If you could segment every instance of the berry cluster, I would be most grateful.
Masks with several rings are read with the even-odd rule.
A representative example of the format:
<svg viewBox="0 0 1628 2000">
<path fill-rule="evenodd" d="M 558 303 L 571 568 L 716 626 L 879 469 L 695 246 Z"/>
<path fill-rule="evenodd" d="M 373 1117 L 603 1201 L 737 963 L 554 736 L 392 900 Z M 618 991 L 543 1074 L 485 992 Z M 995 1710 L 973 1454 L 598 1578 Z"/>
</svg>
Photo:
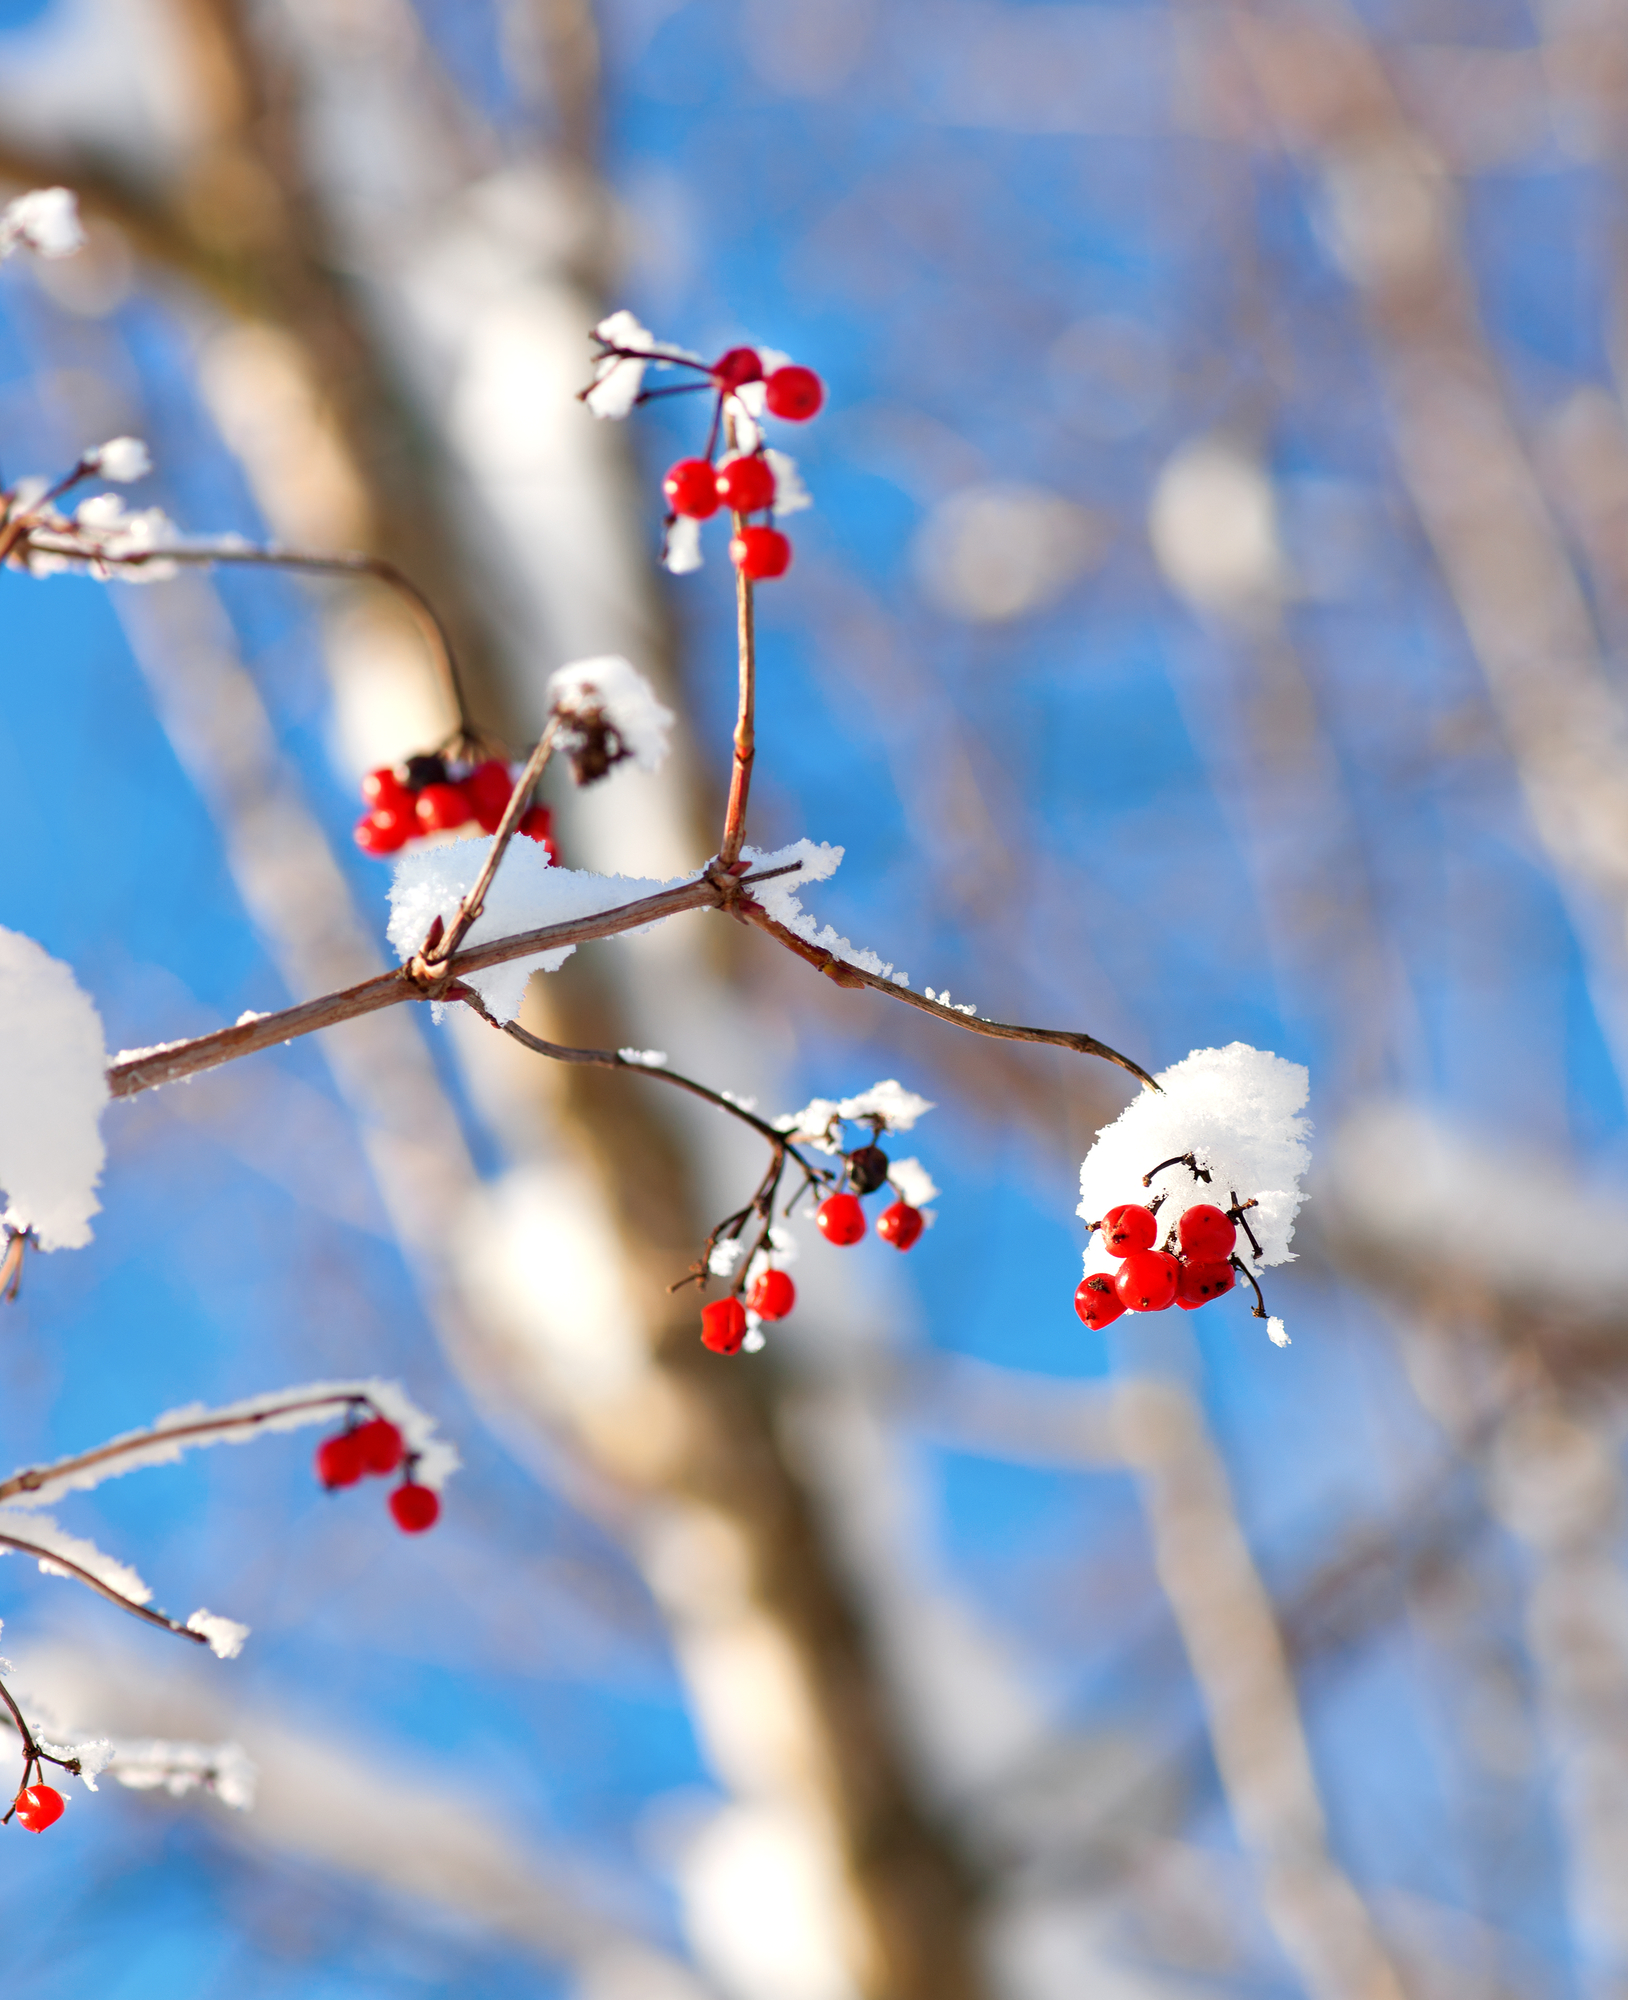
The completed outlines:
<svg viewBox="0 0 1628 2000">
<path fill-rule="evenodd" d="M 452 764 L 440 752 L 411 756 L 399 766 L 375 769 L 362 780 L 362 796 L 369 809 L 356 823 L 353 836 L 363 852 L 380 857 L 397 851 L 411 840 L 475 825 L 488 835 L 496 831 L 512 796 L 517 775 L 505 761 L 494 757 L 469 765 Z M 552 836 L 552 817 L 548 807 L 533 803 L 522 816 L 518 831 L 544 845 L 552 862 L 558 859 Z"/>
<path fill-rule="evenodd" d="M 845 1155 L 846 1188 L 828 1195 L 815 1211 L 815 1223 L 827 1241 L 844 1248 L 858 1242 L 866 1232 L 866 1218 L 860 1199 L 887 1185 L 890 1163 L 887 1156 L 874 1141 Z M 921 1212 L 900 1197 L 882 1211 L 875 1222 L 878 1236 L 901 1252 L 910 1250 L 922 1234 L 926 1222 Z"/>
<path fill-rule="evenodd" d="M 401 1467 L 404 1478 L 391 1494 L 388 1505 L 394 1520 L 403 1533 L 421 1533 L 433 1526 L 440 1515 L 438 1494 L 413 1480 L 414 1456 L 408 1453 L 399 1427 L 380 1415 L 356 1423 L 353 1418 L 345 1430 L 324 1440 L 315 1453 L 315 1469 L 320 1483 L 330 1491 L 355 1485 L 365 1476 L 387 1477 Z"/>
<path fill-rule="evenodd" d="M 35 1784 L 21 1789 L 14 1802 L 13 1811 L 19 1824 L 29 1831 L 42 1832 L 62 1816 L 66 1803 L 62 1795 L 53 1787 L 45 1784 Z"/>
<path fill-rule="evenodd" d="M 1111 1208 L 1092 1228 L 1100 1231 L 1104 1248 L 1121 1263 L 1117 1273 L 1090 1272 L 1075 1291 L 1075 1309 L 1081 1320 L 1095 1331 L 1107 1326 L 1126 1312 L 1155 1313 L 1177 1306 L 1192 1312 L 1233 1290 L 1240 1276 L 1260 1295 L 1251 1272 L 1234 1251 L 1240 1225 L 1258 1257 L 1261 1253 L 1244 1215 L 1255 1201 L 1240 1202 L 1234 1193 L 1230 1209 L 1203 1202 L 1186 1207 L 1159 1245 L 1158 1211 L 1165 1198 L 1161 1194 L 1148 1203 L 1126 1203 Z M 1143 1178 L 1145 1187 L 1166 1166 L 1187 1165 L 1197 1176 L 1208 1179 L 1191 1156 L 1164 1162 Z"/>
</svg>

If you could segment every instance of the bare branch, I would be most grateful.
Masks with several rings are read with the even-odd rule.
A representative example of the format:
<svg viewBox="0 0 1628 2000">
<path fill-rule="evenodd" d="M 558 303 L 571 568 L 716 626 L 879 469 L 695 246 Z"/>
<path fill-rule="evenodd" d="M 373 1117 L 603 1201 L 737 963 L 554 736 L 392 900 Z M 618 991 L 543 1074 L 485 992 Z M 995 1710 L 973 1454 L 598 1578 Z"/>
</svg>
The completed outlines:
<svg viewBox="0 0 1628 2000">
<path fill-rule="evenodd" d="M 0 1530 L 0 1546 L 27 1555 L 84 1584 L 120 1608 L 149 1623 L 199 1644 L 210 1644 L 207 1635 L 129 1598 L 90 1571 L 49 1547 L 39 1545 Z"/>
</svg>

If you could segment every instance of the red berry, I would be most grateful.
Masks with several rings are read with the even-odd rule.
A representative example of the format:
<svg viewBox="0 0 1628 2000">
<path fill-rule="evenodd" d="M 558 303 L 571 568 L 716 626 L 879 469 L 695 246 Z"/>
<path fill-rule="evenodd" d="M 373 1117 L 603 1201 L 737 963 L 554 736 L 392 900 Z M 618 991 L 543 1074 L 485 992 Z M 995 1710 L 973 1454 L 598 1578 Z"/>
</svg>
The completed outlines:
<svg viewBox="0 0 1628 2000">
<path fill-rule="evenodd" d="M 40 1784 L 21 1790 L 17 1797 L 15 1808 L 17 1820 L 25 1829 L 40 1832 L 60 1818 L 65 1808 L 65 1799 L 51 1786 Z"/>
<path fill-rule="evenodd" d="M 1183 1309 L 1194 1310 L 1233 1289 L 1236 1283 L 1235 1269 L 1226 1261 L 1193 1261 L 1181 1263 L 1177 1286 L 1177 1302 Z"/>
<path fill-rule="evenodd" d="M 736 513 L 749 513 L 769 507 L 775 496 L 775 481 L 773 473 L 765 459 L 759 455 L 728 457 L 716 470 L 716 489 L 719 500 Z"/>
<path fill-rule="evenodd" d="M 702 1343 L 711 1350 L 723 1354 L 733 1354 L 740 1350 L 747 1327 L 746 1310 L 738 1298 L 731 1296 L 710 1302 L 702 1310 Z"/>
<path fill-rule="evenodd" d="M 393 1491 L 389 1497 L 389 1509 L 397 1525 L 403 1532 L 413 1534 L 424 1532 L 435 1524 L 441 1511 L 437 1494 L 428 1487 L 407 1481 Z"/>
<path fill-rule="evenodd" d="M 663 491 L 674 513 L 698 519 L 708 518 L 718 510 L 720 500 L 715 473 L 710 461 L 692 458 L 679 461 L 670 468 L 663 481 Z"/>
<path fill-rule="evenodd" d="M 483 832 L 490 834 L 495 833 L 509 802 L 513 789 L 513 781 L 507 764 L 497 758 L 480 763 L 462 782 L 462 787 L 473 809 L 475 817 Z"/>
<path fill-rule="evenodd" d="M 753 581 L 771 579 L 782 575 L 789 566 L 791 559 L 791 546 L 788 539 L 775 529 L 763 527 L 745 527 L 730 542 L 730 559 Z"/>
<path fill-rule="evenodd" d="M 866 1225 L 864 1213 L 858 1197 L 850 1193 L 840 1192 L 827 1197 L 816 1210 L 816 1224 L 827 1240 L 839 1246 L 853 1245 L 864 1236 Z"/>
<path fill-rule="evenodd" d="M 1137 1249 L 1127 1255 L 1115 1280 L 1115 1288 L 1123 1305 L 1133 1312 L 1158 1312 L 1169 1308 L 1175 1301 L 1179 1271 L 1177 1260 L 1168 1254 L 1150 1249 Z"/>
<path fill-rule="evenodd" d="M 728 350 L 713 366 L 712 375 L 718 386 L 725 391 L 735 390 L 744 385 L 764 379 L 761 360 L 756 350 L 748 346 Z"/>
<path fill-rule="evenodd" d="M 795 421 L 807 421 L 818 412 L 824 402 L 824 387 L 819 377 L 811 370 L 798 366 L 784 366 L 767 377 L 765 393 L 768 410 L 779 418 Z"/>
<path fill-rule="evenodd" d="M 388 807 L 411 812 L 411 799 L 393 767 L 381 767 L 368 773 L 362 781 L 361 794 L 365 802 L 372 808 Z"/>
<path fill-rule="evenodd" d="M 315 1469 L 321 1484 L 329 1490 L 351 1486 L 359 1481 L 367 1468 L 362 1448 L 358 1443 L 359 1432 L 350 1430 L 325 1440 L 318 1448 L 315 1455 Z"/>
<path fill-rule="evenodd" d="M 881 1213 L 876 1222 L 877 1235 L 901 1252 L 909 1250 L 922 1235 L 925 1224 L 922 1212 L 903 1201 L 897 1201 Z"/>
<path fill-rule="evenodd" d="M 385 1418 L 378 1417 L 364 1423 L 350 1434 L 364 1472 L 372 1475 L 385 1476 L 396 1470 L 405 1455 L 404 1441 L 398 1427 Z"/>
<path fill-rule="evenodd" d="M 1124 1314 L 1126 1308 L 1117 1295 L 1113 1279 L 1105 1273 L 1097 1272 L 1084 1279 L 1075 1293 L 1075 1309 L 1082 1321 L 1093 1330 L 1100 1330 Z"/>
<path fill-rule="evenodd" d="M 405 808 L 379 807 L 362 816 L 356 823 L 353 836 L 358 847 L 365 853 L 376 856 L 392 853 L 403 847 L 415 830 L 410 801 Z"/>
<path fill-rule="evenodd" d="M 755 1282 L 749 1295 L 749 1306 L 765 1321 L 777 1321 L 789 1315 L 795 1305 L 796 1293 L 794 1284 L 788 1274 L 778 1269 L 771 1269 L 761 1274 Z"/>
<path fill-rule="evenodd" d="M 425 832 L 450 830 L 467 824 L 474 815 L 471 800 L 461 785 L 450 783 L 431 784 L 417 794 L 415 812 L 419 828 Z"/>
<path fill-rule="evenodd" d="M 1177 1227 L 1182 1254 L 1196 1264 L 1224 1261 L 1232 1255 L 1237 1233 L 1235 1225 L 1229 1216 L 1215 1204 L 1193 1205 L 1180 1216 Z"/>
<path fill-rule="evenodd" d="M 1123 1204 L 1110 1209 L 1100 1223 L 1104 1245 L 1113 1256 L 1123 1257 L 1134 1251 L 1150 1249 L 1157 1238 L 1157 1219 L 1151 1210 L 1140 1204 Z"/>
</svg>

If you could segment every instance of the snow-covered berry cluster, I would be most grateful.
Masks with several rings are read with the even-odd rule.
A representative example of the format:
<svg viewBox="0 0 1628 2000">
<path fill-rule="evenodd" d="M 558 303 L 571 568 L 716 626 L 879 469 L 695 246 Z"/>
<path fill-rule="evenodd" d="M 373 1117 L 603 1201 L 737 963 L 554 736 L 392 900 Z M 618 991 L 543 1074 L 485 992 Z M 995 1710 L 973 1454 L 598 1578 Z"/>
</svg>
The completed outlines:
<svg viewBox="0 0 1628 2000">
<path fill-rule="evenodd" d="M 416 1455 L 409 1452 L 399 1426 L 378 1414 L 358 1422 L 355 1408 L 345 1429 L 324 1440 L 315 1453 L 315 1468 L 319 1481 L 329 1492 L 354 1485 L 367 1476 L 387 1477 L 401 1469 L 402 1479 L 389 1496 L 389 1509 L 398 1527 L 405 1533 L 422 1533 L 434 1525 L 440 1514 L 439 1495 L 431 1488 L 415 1481 Z"/>
<path fill-rule="evenodd" d="M 381 857 L 397 852 L 409 842 L 476 825 L 487 835 L 495 832 L 510 801 L 519 772 L 497 757 L 461 764 L 436 751 L 411 756 L 398 765 L 374 769 L 362 780 L 362 795 L 368 809 L 355 824 L 354 839 L 364 853 Z M 549 807 L 534 803 L 523 814 L 517 831 L 542 844 L 552 860 L 557 860 Z"/>
<path fill-rule="evenodd" d="M 676 574 L 700 567 L 700 523 L 722 510 L 734 517 L 730 559 L 745 577 L 758 582 L 784 575 L 792 559 L 791 542 L 772 522 L 811 504 L 792 458 L 766 445 L 762 425 L 766 416 L 797 423 L 810 421 L 824 405 L 825 391 L 820 376 L 771 349 L 734 347 L 713 361 L 655 340 L 631 312 L 619 311 L 593 329 L 598 346 L 594 380 L 581 396 L 596 416 L 621 418 L 643 401 L 685 393 L 706 392 L 712 399 L 712 413 L 703 454 L 678 460 L 666 473 L 662 486 L 667 505 L 663 561 Z M 644 388 L 644 371 L 651 366 L 690 371 L 691 378 L 656 389 Z"/>
</svg>

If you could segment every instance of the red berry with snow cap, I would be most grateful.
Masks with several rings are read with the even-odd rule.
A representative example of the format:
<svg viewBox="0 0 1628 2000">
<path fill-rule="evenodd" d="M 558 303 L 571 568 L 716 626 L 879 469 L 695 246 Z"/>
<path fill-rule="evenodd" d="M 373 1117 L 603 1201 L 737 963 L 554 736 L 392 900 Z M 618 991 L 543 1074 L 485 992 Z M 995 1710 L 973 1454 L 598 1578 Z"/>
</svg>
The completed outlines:
<svg viewBox="0 0 1628 2000">
<path fill-rule="evenodd" d="M 1114 1282 L 1119 1298 L 1126 1309 L 1135 1312 L 1156 1312 L 1168 1309 L 1175 1302 L 1179 1273 L 1178 1261 L 1168 1254 L 1150 1249 L 1136 1249 L 1127 1255 Z"/>
<path fill-rule="evenodd" d="M 395 1471 L 405 1457 L 405 1447 L 401 1432 L 395 1424 L 382 1417 L 377 1417 L 362 1424 L 350 1434 L 365 1473 L 383 1477 Z"/>
<path fill-rule="evenodd" d="M 736 513 L 750 513 L 770 507 L 775 496 L 775 477 L 766 460 L 760 455 L 729 457 L 717 468 L 715 480 L 718 499 Z"/>
<path fill-rule="evenodd" d="M 41 1832 L 60 1818 L 65 1808 L 65 1801 L 62 1795 L 51 1786 L 40 1784 L 22 1789 L 17 1796 L 15 1810 L 17 1821 L 27 1830 Z"/>
<path fill-rule="evenodd" d="M 1086 1277 L 1075 1292 L 1075 1309 L 1081 1320 L 1092 1330 L 1100 1330 L 1124 1314 L 1126 1307 L 1117 1294 L 1114 1279 L 1105 1273 L 1097 1272 Z"/>
<path fill-rule="evenodd" d="M 816 373 L 804 367 L 792 365 L 778 368 L 766 379 L 765 394 L 767 408 L 775 416 L 790 421 L 807 421 L 817 414 L 824 401 L 824 387 Z"/>
<path fill-rule="evenodd" d="M 1236 1226 L 1230 1217 L 1217 1205 L 1205 1203 L 1189 1207 L 1179 1219 L 1177 1228 L 1182 1254 L 1196 1265 L 1223 1262 L 1232 1254 L 1236 1239 Z"/>
<path fill-rule="evenodd" d="M 772 1269 L 762 1273 L 753 1284 L 748 1300 L 751 1309 L 766 1321 L 776 1321 L 789 1315 L 795 1304 L 796 1295 L 795 1286 L 788 1274 L 781 1270 Z"/>
<path fill-rule="evenodd" d="M 1177 1285 L 1177 1302 L 1183 1309 L 1194 1310 L 1233 1289 L 1236 1283 L 1236 1272 L 1230 1263 L 1218 1260 L 1200 1262 L 1195 1260 L 1182 1262 Z"/>
<path fill-rule="evenodd" d="M 710 461 L 692 458 L 676 462 L 665 476 L 662 489 L 674 514 L 705 520 L 717 511 L 720 501 L 716 475 Z"/>
<path fill-rule="evenodd" d="M 1135 1251 L 1151 1249 L 1157 1237 L 1157 1219 L 1151 1210 L 1142 1204 L 1123 1204 L 1110 1209 L 1102 1219 L 1100 1226 L 1105 1248 L 1115 1257 L 1124 1257 Z"/>
<path fill-rule="evenodd" d="M 712 367 L 712 378 L 722 390 L 731 391 L 763 379 L 762 359 L 754 348 L 741 347 L 728 350 Z"/>
<path fill-rule="evenodd" d="M 349 1430 L 322 1442 L 317 1449 L 314 1460 L 316 1473 L 322 1485 L 330 1491 L 356 1484 L 367 1470 L 362 1446 L 358 1442 L 359 1433 L 355 1430 Z"/>
<path fill-rule="evenodd" d="M 440 1514 L 439 1496 L 431 1489 L 408 1480 L 389 1495 L 389 1509 L 397 1525 L 404 1533 L 415 1534 L 425 1532 L 435 1524 Z"/>
<path fill-rule="evenodd" d="M 876 1222 L 877 1235 L 901 1252 L 909 1250 L 924 1232 L 925 1220 L 920 1210 L 902 1201 L 897 1201 L 881 1213 Z"/>
<path fill-rule="evenodd" d="M 747 1328 L 746 1311 L 738 1298 L 731 1296 L 710 1302 L 702 1311 L 702 1344 L 720 1354 L 734 1354 L 740 1350 Z"/>
<path fill-rule="evenodd" d="M 785 573 L 791 562 L 791 545 L 788 539 L 777 530 L 765 527 L 745 527 L 730 542 L 730 558 L 748 578 L 754 581 L 773 579 Z"/>
<path fill-rule="evenodd" d="M 840 1246 L 848 1246 L 858 1242 L 863 1237 L 866 1227 L 864 1212 L 858 1197 L 845 1191 L 828 1196 L 816 1210 L 815 1223 L 828 1241 Z"/>
</svg>

